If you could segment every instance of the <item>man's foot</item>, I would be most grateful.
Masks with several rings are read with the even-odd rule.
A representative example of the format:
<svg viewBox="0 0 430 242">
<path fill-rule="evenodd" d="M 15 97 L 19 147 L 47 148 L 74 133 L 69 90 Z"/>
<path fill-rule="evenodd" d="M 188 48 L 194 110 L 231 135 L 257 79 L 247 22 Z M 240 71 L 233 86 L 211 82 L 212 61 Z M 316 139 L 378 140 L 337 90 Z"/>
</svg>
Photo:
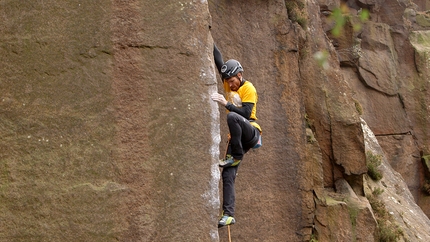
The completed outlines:
<svg viewBox="0 0 430 242">
<path fill-rule="evenodd" d="M 237 166 L 241 161 L 242 160 L 237 160 L 232 157 L 231 155 L 227 155 L 226 158 L 219 161 L 219 166 L 222 167 Z"/>
<path fill-rule="evenodd" d="M 218 227 L 222 227 L 223 226 L 235 224 L 236 221 L 235 221 L 234 217 L 227 215 L 223 215 L 219 221 L 218 226 Z"/>
</svg>

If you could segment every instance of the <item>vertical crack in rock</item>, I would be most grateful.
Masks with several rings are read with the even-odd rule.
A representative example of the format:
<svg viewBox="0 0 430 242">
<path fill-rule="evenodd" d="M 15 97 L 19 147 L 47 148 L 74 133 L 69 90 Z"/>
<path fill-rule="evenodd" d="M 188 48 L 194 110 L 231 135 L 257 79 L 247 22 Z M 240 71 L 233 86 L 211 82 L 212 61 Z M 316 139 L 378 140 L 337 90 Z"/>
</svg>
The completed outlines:
<svg viewBox="0 0 430 242">
<path fill-rule="evenodd" d="M 205 70 L 202 68 L 200 75 L 200 79 L 207 84 L 214 83 L 211 85 L 207 85 L 207 89 L 208 93 L 202 95 L 203 102 L 208 102 L 210 109 L 210 113 L 211 121 L 210 125 L 211 135 L 211 143 L 209 152 L 212 158 L 211 163 L 210 171 L 211 176 L 209 180 L 209 189 L 202 196 L 207 202 L 209 208 L 210 208 L 215 212 L 217 212 L 220 204 L 219 199 L 219 188 L 220 172 L 218 166 L 218 158 L 220 153 L 219 148 L 220 143 L 221 139 L 220 132 L 220 126 L 219 111 L 217 103 L 212 101 L 210 97 L 212 93 L 217 92 L 216 77 L 213 66 Z M 219 239 L 218 230 L 214 227 L 210 232 L 211 239 L 214 241 L 218 241 Z M 213 63 L 211 56 L 202 56 L 202 60 L 207 59 L 202 63 Z M 217 219 L 217 214 L 213 213 L 211 215 L 211 220 L 215 222 Z M 212 53 L 209 49 L 206 53 Z"/>
</svg>

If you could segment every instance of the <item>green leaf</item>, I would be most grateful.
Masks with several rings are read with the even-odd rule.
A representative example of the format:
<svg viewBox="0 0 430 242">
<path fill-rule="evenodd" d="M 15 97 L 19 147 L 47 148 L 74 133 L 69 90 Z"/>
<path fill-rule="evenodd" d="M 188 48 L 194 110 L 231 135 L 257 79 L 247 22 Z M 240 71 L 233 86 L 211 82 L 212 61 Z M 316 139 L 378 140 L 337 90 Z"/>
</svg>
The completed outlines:
<svg viewBox="0 0 430 242">
<path fill-rule="evenodd" d="M 362 9 L 360 13 L 360 19 L 363 23 L 364 22 L 368 20 L 370 15 L 369 16 L 369 11 L 366 9 Z"/>
</svg>

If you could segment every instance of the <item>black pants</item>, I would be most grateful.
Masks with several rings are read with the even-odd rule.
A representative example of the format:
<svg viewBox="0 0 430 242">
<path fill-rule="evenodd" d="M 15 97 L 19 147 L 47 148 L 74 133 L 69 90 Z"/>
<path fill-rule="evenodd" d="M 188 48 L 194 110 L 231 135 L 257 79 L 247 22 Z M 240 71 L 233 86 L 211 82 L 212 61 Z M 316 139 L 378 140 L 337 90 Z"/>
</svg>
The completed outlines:
<svg viewBox="0 0 430 242">
<path fill-rule="evenodd" d="M 240 115 L 234 112 L 229 112 L 227 116 L 227 122 L 231 136 L 230 145 L 231 150 L 229 151 L 232 156 L 236 159 L 242 160 L 244 154 L 250 149 L 255 146 L 258 141 L 260 133 L 254 126 L 252 126 L 248 120 Z"/>
<path fill-rule="evenodd" d="M 229 112 L 227 116 L 227 121 L 231 137 L 230 144 L 228 150 L 228 154 L 230 154 L 236 159 L 242 160 L 245 153 L 255 146 L 258 141 L 260 134 L 259 130 L 250 124 L 248 120 L 238 114 L 233 112 Z M 234 185 L 237 172 L 240 162 L 238 166 L 236 166 L 223 168 L 222 174 L 223 184 L 223 207 L 224 215 L 234 216 L 235 204 L 235 187 Z"/>
</svg>

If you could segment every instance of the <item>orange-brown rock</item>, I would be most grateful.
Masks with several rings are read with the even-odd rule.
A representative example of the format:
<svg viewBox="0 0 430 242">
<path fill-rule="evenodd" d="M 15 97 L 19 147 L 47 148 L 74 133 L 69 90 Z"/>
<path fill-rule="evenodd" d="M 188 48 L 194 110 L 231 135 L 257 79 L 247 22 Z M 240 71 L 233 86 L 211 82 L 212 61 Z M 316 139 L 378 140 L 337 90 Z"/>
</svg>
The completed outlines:
<svg viewBox="0 0 430 242">
<path fill-rule="evenodd" d="M 430 241 L 430 172 L 429 168 L 430 146 L 430 71 L 430 23 L 425 1 L 340 0 L 294 1 L 227 0 L 153 1 L 144 0 L 84 1 L 43 0 L 39 1 L 3 1 L 0 5 L 0 175 L 0 241 L 228 241 L 227 228 L 216 229 L 222 197 L 217 159 L 224 153 L 227 130 L 225 110 L 209 99 L 211 93 L 223 90 L 213 61 L 212 50 L 214 41 L 221 50 L 225 60 L 232 58 L 239 60 L 245 69 L 243 76 L 257 87 L 259 98 L 257 116 L 263 129 L 263 147 L 245 155 L 236 180 L 236 224 L 231 227 L 232 241 L 378 241 L 389 238 L 398 241 Z M 369 174 L 370 153 L 381 163 L 375 167 L 382 177 L 374 181 Z M 340 7 L 344 11 L 335 22 L 331 17 Z M 341 19 L 345 21 L 339 33 L 332 32 Z M 361 21 L 362 12 L 369 10 L 369 20 Z"/>
</svg>

